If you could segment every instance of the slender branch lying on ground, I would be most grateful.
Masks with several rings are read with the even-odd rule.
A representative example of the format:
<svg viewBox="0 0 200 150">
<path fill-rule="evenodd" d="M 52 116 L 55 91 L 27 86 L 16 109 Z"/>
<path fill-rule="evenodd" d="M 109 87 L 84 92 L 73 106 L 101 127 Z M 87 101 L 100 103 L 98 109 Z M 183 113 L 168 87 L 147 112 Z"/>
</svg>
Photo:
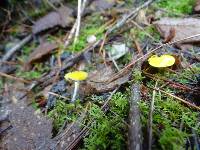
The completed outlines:
<svg viewBox="0 0 200 150">
<path fill-rule="evenodd" d="M 14 53 L 27 43 L 32 39 L 32 34 L 31 34 L 26 37 L 12 48 L 4 55 L 1 61 L 5 61 L 9 60 Z"/>
<path fill-rule="evenodd" d="M 108 33 L 110 33 L 117 29 L 118 28 L 119 28 L 125 24 L 128 19 L 134 15 L 140 11 L 138 10 L 140 10 L 150 5 L 153 1 L 154 0 L 150 0 L 146 2 L 142 5 L 136 8 L 133 8 L 131 12 L 129 14 L 125 14 L 122 18 L 122 19 L 119 20 L 115 25 L 116 26 L 114 26 L 108 30 Z"/>
</svg>

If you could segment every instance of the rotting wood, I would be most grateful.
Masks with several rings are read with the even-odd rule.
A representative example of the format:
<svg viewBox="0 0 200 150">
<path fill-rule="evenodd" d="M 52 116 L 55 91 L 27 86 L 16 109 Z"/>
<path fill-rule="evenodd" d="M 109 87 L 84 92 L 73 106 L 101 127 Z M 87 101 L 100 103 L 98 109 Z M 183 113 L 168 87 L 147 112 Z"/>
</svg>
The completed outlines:
<svg viewBox="0 0 200 150">
<path fill-rule="evenodd" d="M 140 92 L 140 84 L 136 83 L 134 83 L 131 88 L 131 96 L 132 94 L 130 101 L 129 122 L 130 120 L 129 125 L 130 125 L 128 133 L 129 140 L 128 143 L 128 149 L 131 150 L 141 150 L 142 148 L 142 134 L 141 129 L 140 116 L 140 112 L 139 108 L 138 103 L 141 99 Z"/>
<path fill-rule="evenodd" d="M 135 81 L 132 86 L 131 89 L 130 107 L 129 114 L 129 121 L 128 138 L 128 149 L 131 150 L 141 150 L 142 148 L 142 133 L 141 129 L 140 114 L 139 103 L 141 99 L 141 94 L 140 92 L 141 86 L 139 82 Z M 141 70 L 141 63 L 138 63 L 135 69 Z"/>
</svg>

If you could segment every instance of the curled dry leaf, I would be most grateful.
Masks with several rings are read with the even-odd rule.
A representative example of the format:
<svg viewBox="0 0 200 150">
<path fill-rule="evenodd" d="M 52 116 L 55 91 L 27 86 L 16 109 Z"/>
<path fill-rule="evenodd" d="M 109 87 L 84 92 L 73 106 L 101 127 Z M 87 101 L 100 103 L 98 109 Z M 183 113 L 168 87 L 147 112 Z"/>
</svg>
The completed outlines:
<svg viewBox="0 0 200 150">
<path fill-rule="evenodd" d="M 55 49 L 59 46 L 55 43 L 50 43 L 46 42 L 41 44 L 40 43 L 39 47 L 34 50 L 30 55 L 28 61 L 25 65 L 25 70 L 29 70 L 31 66 L 31 64 L 33 64 L 35 62 L 39 61 L 43 58 L 49 54 Z"/>
<path fill-rule="evenodd" d="M 182 39 L 196 34 L 200 34 L 200 29 L 199 31 L 200 25 L 200 19 L 192 18 L 162 18 L 161 20 L 154 22 L 154 24 L 160 33 L 163 38 L 167 40 L 172 38 L 173 37 L 172 41 L 174 41 Z M 197 37 L 193 38 L 186 40 L 180 43 L 196 43 L 200 42 L 200 37 Z M 174 32 L 175 34 L 175 35 L 173 34 Z M 172 35 L 174 36 L 169 36 Z"/>
<path fill-rule="evenodd" d="M 62 7 L 60 7 L 57 11 L 51 12 L 37 21 L 36 22 L 33 26 L 32 29 L 32 33 L 35 34 L 36 34 L 47 29 L 52 28 L 56 26 L 59 26 L 64 27 L 68 26 L 74 21 L 73 14 L 73 10 L 71 8 L 64 6 Z"/>
<path fill-rule="evenodd" d="M 89 74 L 88 80 L 86 82 L 87 87 L 91 87 L 90 88 L 93 93 L 101 93 L 110 91 L 114 89 L 120 85 L 127 82 L 129 79 L 130 75 L 130 71 L 125 73 L 121 76 L 120 77 L 113 80 L 110 81 L 112 82 L 108 82 L 115 74 L 114 70 L 111 67 L 107 66 L 109 67 L 104 67 L 98 70 L 96 70 L 90 73 Z M 85 89 L 87 90 L 86 87 Z"/>
</svg>

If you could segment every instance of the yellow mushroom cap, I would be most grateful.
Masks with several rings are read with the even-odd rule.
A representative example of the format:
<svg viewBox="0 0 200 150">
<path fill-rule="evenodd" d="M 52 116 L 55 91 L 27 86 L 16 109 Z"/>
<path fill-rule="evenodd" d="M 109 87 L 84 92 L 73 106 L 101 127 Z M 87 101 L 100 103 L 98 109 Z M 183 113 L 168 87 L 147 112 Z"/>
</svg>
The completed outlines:
<svg viewBox="0 0 200 150">
<path fill-rule="evenodd" d="M 159 68 L 172 66 L 175 62 L 175 58 L 173 56 L 166 54 L 162 55 L 160 57 L 156 55 L 151 56 L 148 60 L 149 64 L 154 67 L 159 67 Z"/>
<path fill-rule="evenodd" d="M 69 79 L 77 81 L 80 81 L 84 80 L 88 77 L 88 73 L 83 71 L 73 71 L 75 72 L 70 72 L 66 74 L 65 75 L 64 77 L 67 81 Z"/>
</svg>

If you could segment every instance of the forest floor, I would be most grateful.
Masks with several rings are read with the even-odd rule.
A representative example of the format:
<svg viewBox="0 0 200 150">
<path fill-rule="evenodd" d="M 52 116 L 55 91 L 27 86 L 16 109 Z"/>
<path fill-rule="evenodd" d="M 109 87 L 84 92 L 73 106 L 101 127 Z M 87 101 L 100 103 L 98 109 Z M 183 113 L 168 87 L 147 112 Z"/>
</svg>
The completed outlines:
<svg viewBox="0 0 200 150">
<path fill-rule="evenodd" d="M 200 35 L 200 1 L 190 0 L 155 0 L 142 1 L 120 0 L 101 0 L 55 1 L 51 0 L 43 1 L 25 1 L 15 2 L 2 7 L 1 17 L 0 56 L 0 149 L 11 150 L 40 150 L 52 149 L 60 150 L 83 149 L 91 150 L 100 149 L 122 150 L 127 149 L 145 149 L 154 150 L 158 149 L 169 150 L 184 149 L 189 150 L 200 149 Z"/>
</svg>

